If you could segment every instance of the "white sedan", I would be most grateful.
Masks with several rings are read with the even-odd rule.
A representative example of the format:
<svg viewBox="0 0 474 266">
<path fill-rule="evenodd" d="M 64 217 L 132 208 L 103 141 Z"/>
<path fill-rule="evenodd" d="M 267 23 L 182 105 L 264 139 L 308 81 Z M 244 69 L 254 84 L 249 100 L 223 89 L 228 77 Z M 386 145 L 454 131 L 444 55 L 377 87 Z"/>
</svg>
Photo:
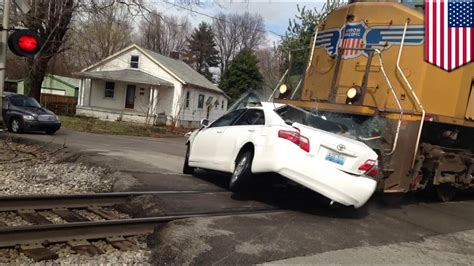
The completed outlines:
<svg viewBox="0 0 474 266">
<path fill-rule="evenodd" d="M 274 172 L 323 195 L 332 200 L 347 206 L 362 207 L 374 192 L 376 187 L 376 182 L 374 178 L 378 172 L 377 155 L 370 147 L 359 141 L 332 132 L 337 132 L 337 124 L 325 120 L 305 110 L 289 105 L 278 105 L 264 102 L 255 107 L 248 107 L 229 112 L 212 123 L 203 120 L 202 127 L 191 134 L 187 142 L 187 150 L 183 170 L 184 174 L 192 174 L 195 168 L 200 168 L 232 173 L 229 186 L 232 191 L 243 191 L 251 182 L 252 174 Z"/>
</svg>

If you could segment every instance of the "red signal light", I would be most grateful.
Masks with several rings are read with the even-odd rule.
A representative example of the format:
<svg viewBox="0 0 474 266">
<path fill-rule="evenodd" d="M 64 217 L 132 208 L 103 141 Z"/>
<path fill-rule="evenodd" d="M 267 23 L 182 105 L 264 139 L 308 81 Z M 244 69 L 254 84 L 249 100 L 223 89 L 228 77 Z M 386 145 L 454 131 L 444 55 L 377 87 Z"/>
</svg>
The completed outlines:
<svg viewBox="0 0 474 266">
<path fill-rule="evenodd" d="M 36 38 L 32 36 L 26 35 L 22 35 L 24 36 L 20 36 L 18 40 L 18 45 L 21 50 L 28 52 L 32 52 L 36 50 L 37 49 L 37 45 L 38 43 Z"/>
<path fill-rule="evenodd" d="M 24 57 L 33 57 L 39 52 L 41 47 L 43 43 L 38 33 L 34 31 L 26 29 L 15 30 L 15 31 L 11 33 L 8 39 L 8 45 L 11 51 L 16 55 Z"/>
</svg>

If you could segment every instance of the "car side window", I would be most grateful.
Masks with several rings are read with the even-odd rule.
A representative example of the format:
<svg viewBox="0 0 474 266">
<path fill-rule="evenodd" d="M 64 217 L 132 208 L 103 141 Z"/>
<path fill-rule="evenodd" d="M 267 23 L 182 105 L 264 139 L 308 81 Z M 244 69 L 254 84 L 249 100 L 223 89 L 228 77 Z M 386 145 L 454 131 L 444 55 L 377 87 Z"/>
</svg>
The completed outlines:
<svg viewBox="0 0 474 266">
<path fill-rule="evenodd" d="M 243 109 L 239 109 L 226 114 L 218 119 L 209 126 L 209 128 L 218 127 L 228 126 L 232 124 L 245 110 Z"/>
<path fill-rule="evenodd" d="M 264 125 L 265 123 L 265 119 L 263 110 L 257 109 L 249 109 L 233 124 L 236 125 Z"/>
</svg>

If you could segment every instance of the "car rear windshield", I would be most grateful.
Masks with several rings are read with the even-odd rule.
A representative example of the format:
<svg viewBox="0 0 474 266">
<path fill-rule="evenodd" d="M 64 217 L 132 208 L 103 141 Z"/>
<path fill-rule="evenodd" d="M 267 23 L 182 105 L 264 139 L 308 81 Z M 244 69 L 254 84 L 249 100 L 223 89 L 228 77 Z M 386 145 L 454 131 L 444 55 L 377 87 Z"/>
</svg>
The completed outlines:
<svg viewBox="0 0 474 266">
<path fill-rule="evenodd" d="M 11 96 L 10 99 L 11 104 L 18 107 L 30 107 L 41 108 L 41 106 L 35 99 L 31 97 L 21 96 Z"/>
<path fill-rule="evenodd" d="M 340 124 L 329 121 L 311 112 L 307 111 L 303 109 L 288 105 L 279 108 L 274 111 L 286 122 L 289 123 L 298 123 L 315 128 L 334 133 L 341 133 L 345 131 L 342 125 Z"/>
</svg>

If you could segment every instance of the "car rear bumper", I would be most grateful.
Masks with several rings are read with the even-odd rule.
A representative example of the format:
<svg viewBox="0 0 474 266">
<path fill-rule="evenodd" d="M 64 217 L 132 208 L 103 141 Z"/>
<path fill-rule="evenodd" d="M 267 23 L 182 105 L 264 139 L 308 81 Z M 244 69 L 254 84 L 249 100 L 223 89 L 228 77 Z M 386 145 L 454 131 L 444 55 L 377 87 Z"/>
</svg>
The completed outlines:
<svg viewBox="0 0 474 266">
<path fill-rule="evenodd" d="M 48 122 L 30 121 L 24 121 L 23 124 L 23 129 L 28 131 L 56 131 L 60 129 L 61 125 L 61 123 L 59 122 Z"/>
<path fill-rule="evenodd" d="M 331 167 L 326 163 L 321 163 L 314 157 L 309 154 L 302 151 L 295 145 L 275 145 L 271 147 L 256 147 L 254 161 L 254 165 L 252 165 L 252 171 L 257 172 L 276 172 L 330 199 L 347 206 L 353 206 L 357 208 L 363 206 L 373 194 L 376 188 L 377 182 L 373 179 L 362 176 L 353 175 L 340 170 L 335 167 Z"/>
<path fill-rule="evenodd" d="M 308 188 L 325 196 L 330 199 L 347 206 L 352 206 L 359 208 L 365 204 L 375 191 L 377 182 L 372 179 L 360 176 L 353 176 L 338 170 L 334 171 L 325 171 L 328 173 L 317 175 L 299 170 L 296 168 L 289 168 L 285 167 L 280 169 L 278 173 Z"/>
</svg>

